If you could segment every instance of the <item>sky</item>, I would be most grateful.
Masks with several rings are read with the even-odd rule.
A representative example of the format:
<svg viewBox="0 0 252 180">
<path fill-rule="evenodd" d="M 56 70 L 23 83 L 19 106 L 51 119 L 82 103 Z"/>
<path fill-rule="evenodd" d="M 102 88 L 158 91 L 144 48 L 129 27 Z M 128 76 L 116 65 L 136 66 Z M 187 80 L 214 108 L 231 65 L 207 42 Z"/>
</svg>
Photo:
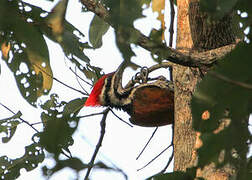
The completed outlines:
<svg viewBox="0 0 252 180">
<path fill-rule="evenodd" d="M 148 140 L 155 128 L 149 128 L 134 126 L 133 128 L 121 122 L 110 113 L 107 119 L 107 124 L 105 137 L 97 159 L 103 161 L 109 166 L 113 166 L 112 163 L 122 169 L 128 176 L 130 180 L 139 180 L 144 179 L 158 172 L 163 169 L 167 162 L 171 153 L 170 149 L 164 153 L 155 161 L 151 165 L 140 171 L 136 171 L 143 166 L 169 145 L 171 138 L 171 126 L 166 126 L 160 127 L 153 139 L 139 160 L 135 159 Z M 5 95 L 0 97 L 0 102 L 8 107 L 15 112 L 22 111 L 22 118 L 31 123 L 39 122 L 41 110 L 32 107 L 24 100 L 19 92 L 12 74 L 9 70 L 4 61 L 0 61 L 1 66 L 0 85 L 1 83 L 0 94 Z M 81 119 L 77 130 L 74 136 L 75 143 L 70 148 L 72 155 L 78 157 L 86 163 L 90 160 L 100 134 L 100 125 L 101 115 L 89 118 Z M 103 45 L 100 49 L 94 50 L 87 50 L 85 52 L 91 60 L 91 64 L 98 66 L 103 68 L 104 73 L 115 71 L 122 61 L 122 57 L 115 44 L 114 32 L 111 27 L 103 39 Z M 78 89 L 81 89 L 74 74 L 69 71 L 69 67 L 73 65 L 65 58 L 60 46 L 52 42 L 46 38 L 49 48 L 51 66 L 55 77 L 67 84 Z M 31 128 L 24 124 L 18 126 L 16 133 L 11 141 L 7 144 L 0 143 L 0 156 L 5 155 L 11 158 L 16 158 L 24 155 L 24 146 L 31 144 L 31 137 L 34 132 Z M 70 0 L 68 7 L 66 19 L 86 35 L 86 41 L 88 38 L 88 28 L 93 16 L 93 13 L 81 13 L 81 6 L 78 1 Z M 147 36 L 153 26 L 157 28 L 161 25 L 156 19 L 156 15 L 151 12 L 151 9 L 144 12 L 147 18 L 136 21 L 134 25 Z M 57 93 L 61 100 L 69 101 L 75 98 L 83 97 L 79 93 L 67 88 L 55 81 L 50 93 Z M 132 59 L 135 63 L 149 67 L 154 64 L 149 52 L 139 47 L 134 47 L 133 49 L 137 56 Z M 48 158 L 37 169 L 27 173 L 23 168 L 19 180 L 26 180 L 28 176 L 31 179 L 43 179 L 40 167 L 44 165 L 53 166 L 54 162 Z M 120 180 L 125 178 L 119 173 L 115 173 L 108 171 L 93 170 L 90 177 L 95 180 L 104 179 L 113 179 Z M 54 180 L 58 179 L 65 180 L 73 179 L 76 175 L 69 169 L 64 169 L 51 177 L 50 179 Z M 27 2 L 37 3 L 46 10 L 50 10 L 54 4 L 48 1 L 27 0 Z M 79 115 L 83 115 L 102 111 L 104 108 L 98 108 L 86 107 L 81 110 Z M 126 83 L 136 73 L 128 68 L 124 74 L 123 82 Z M 0 119 L 12 116 L 12 114 L 0 106 Z M 116 111 L 117 115 L 128 121 L 129 116 L 125 113 L 121 111 Z M 154 76 L 168 74 L 168 70 L 163 70 L 152 74 Z M 82 171 L 79 176 L 83 178 L 86 171 Z M 172 165 L 167 169 L 172 172 Z M 167 30 L 164 36 L 168 37 Z M 167 23 L 170 20 L 166 19 Z M 89 92 L 92 90 L 88 88 Z"/>
</svg>

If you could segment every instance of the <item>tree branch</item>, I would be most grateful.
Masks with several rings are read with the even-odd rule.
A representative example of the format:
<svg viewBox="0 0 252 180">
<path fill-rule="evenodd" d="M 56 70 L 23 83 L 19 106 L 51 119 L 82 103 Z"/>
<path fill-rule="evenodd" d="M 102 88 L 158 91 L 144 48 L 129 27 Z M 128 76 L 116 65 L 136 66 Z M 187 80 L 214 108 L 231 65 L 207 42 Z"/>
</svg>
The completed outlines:
<svg viewBox="0 0 252 180">
<path fill-rule="evenodd" d="M 94 165 L 94 162 L 99 150 L 102 145 L 102 142 L 105 134 L 106 120 L 108 113 L 110 109 L 108 108 L 103 111 L 103 115 L 102 119 L 100 123 L 101 129 L 100 137 L 95 149 L 95 150 L 91 159 L 89 163 L 89 167 L 88 167 L 86 175 L 84 179 L 86 180 L 90 179 L 88 178 L 91 171 Z"/>
<path fill-rule="evenodd" d="M 194 67 L 199 67 L 205 69 L 212 66 L 219 59 L 223 57 L 232 50 L 234 49 L 235 45 L 236 44 L 233 44 L 225 46 L 215 49 L 207 51 L 201 52 L 180 52 L 175 49 L 168 47 L 163 43 L 158 43 L 155 41 L 144 35 L 138 30 L 132 27 L 131 31 L 138 35 L 138 39 L 136 44 L 149 51 L 157 55 L 164 60 L 168 60 L 173 63 L 185 66 Z M 115 27 L 108 12 L 104 6 L 98 1 L 92 0 L 81 0 L 81 2 L 87 9 L 88 10 L 94 13 L 105 21 L 113 27 Z"/>
</svg>

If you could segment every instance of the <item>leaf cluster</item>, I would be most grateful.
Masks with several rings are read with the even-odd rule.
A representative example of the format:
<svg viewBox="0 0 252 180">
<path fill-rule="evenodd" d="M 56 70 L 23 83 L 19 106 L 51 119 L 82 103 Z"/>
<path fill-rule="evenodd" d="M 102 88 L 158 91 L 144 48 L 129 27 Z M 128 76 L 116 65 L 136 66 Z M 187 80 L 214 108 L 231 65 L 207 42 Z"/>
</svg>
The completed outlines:
<svg viewBox="0 0 252 180">
<path fill-rule="evenodd" d="M 3 58 L 15 77 L 17 85 L 23 97 L 33 106 L 37 106 L 36 101 L 40 96 L 48 94 L 52 86 L 53 80 L 53 74 L 50 63 L 48 48 L 44 36 L 45 36 L 59 44 L 67 57 L 73 63 L 90 79 L 94 81 L 97 79 L 100 74 L 101 69 L 90 65 L 90 61 L 83 51 L 86 48 L 91 48 L 87 42 L 83 42 L 84 34 L 81 32 L 65 19 L 65 13 L 67 5 L 67 1 L 64 0 L 56 5 L 52 12 L 47 12 L 38 7 L 19 1 L 0 1 L 0 44 Z"/>
<path fill-rule="evenodd" d="M 203 144 L 198 150 L 199 159 L 198 163 L 198 167 L 202 168 L 212 162 L 214 162 L 217 167 L 222 167 L 227 164 L 231 164 L 238 169 L 238 179 L 242 179 L 242 177 L 251 177 L 251 169 L 248 165 L 247 153 L 251 144 L 252 136 L 248 129 L 248 119 L 251 112 L 251 88 L 242 85 L 247 84 L 252 84 L 251 80 L 252 76 L 250 68 L 251 62 L 250 55 L 251 57 L 252 48 L 251 44 L 247 44 L 241 43 L 235 50 L 228 55 L 211 71 L 206 75 L 199 85 L 192 99 L 192 104 L 193 126 L 196 131 L 200 132 L 200 138 Z M 209 113 L 205 119 L 203 113 Z"/>
<path fill-rule="evenodd" d="M 41 163 L 44 160 L 45 156 L 44 152 L 41 147 L 41 145 L 35 142 L 30 145 L 25 147 L 25 153 L 22 157 L 14 159 L 11 159 L 6 156 L 1 156 L 0 159 L 1 168 L 0 169 L 0 174 L 2 179 L 15 179 L 19 177 L 20 175 L 20 171 L 23 167 L 24 168 L 28 171 L 30 171 L 36 168 L 40 162 Z"/>
</svg>

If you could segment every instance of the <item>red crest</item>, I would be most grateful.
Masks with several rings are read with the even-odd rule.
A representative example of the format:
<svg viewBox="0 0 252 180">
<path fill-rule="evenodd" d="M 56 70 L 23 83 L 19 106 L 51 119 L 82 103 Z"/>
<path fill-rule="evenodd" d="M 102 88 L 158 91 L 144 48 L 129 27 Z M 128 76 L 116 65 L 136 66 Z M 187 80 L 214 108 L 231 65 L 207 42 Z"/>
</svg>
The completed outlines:
<svg viewBox="0 0 252 180">
<path fill-rule="evenodd" d="M 99 96 L 100 95 L 105 82 L 105 79 L 109 76 L 111 76 L 115 73 L 113 72 L 102 76 L 95 84 L 92 91 L 91 92 L 89 96 L 84 105 L 85 106 L 101 106 L 102 104 L 100 103 Z"/>
</svg>

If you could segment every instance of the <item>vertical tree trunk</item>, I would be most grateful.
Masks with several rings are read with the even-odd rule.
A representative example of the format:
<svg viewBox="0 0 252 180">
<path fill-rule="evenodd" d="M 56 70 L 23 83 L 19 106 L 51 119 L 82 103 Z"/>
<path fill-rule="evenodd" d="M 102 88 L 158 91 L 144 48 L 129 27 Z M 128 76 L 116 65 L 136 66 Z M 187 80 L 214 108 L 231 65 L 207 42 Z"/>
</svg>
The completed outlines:
<svg viewBox="0 0 252 180">
<path fill-rule="evenodd" d="M 235 41 L 235 36 L 232 27 L 232 16 L 231 14 L 225 17 L 221 21 L 212 23 L 207 23 L 207 14 L 199 11 L 199 5 L 197 0 L 177 0 L 178 11 L 177 22 L 178 26 L 177 33 L 177 49 L 184 52 L 203 51 L 208 49 L 212 49 L 236 42 Z M 175 94 L 175 116 L 174 139 L 174 171 L 184 171 L 189 167 L 196 165 L 197 161 L 196 145 L 197 133 L 192 128 L 192 118 L 190 104 L 192 94 L 201 78 L 198 68 L 193 68 L 176 65 L 173 69 L 173 75 Z M 219 180 L 228 179 L 233 172 L 225 169 L 219 171 L 215 170 L 214 165 L 212 164 L 202 170 L 197 170 L 197 177 L 203 177 L 207 179 L 214 179 Z"/>
<path fill-rule="evenodd" d="M 195 133 L 192 128 L 192 119 L 190 107 L 190 102 L 192 93 L 197 83 L 198 79 L 198 75 L 197 70 L 187 67 L 176 65 L 173 69 L 173 76 L 175 92 L 175 115 L 174 138 L 174 170 L 185 171 L 187 167 L 192 167 L 195 163 L 196 156 L 194 156 Z M 181 51 L 186 52 L 193 48 L 193 43 L 190 29 L 189 18 L 188 13 L 190 0 L 178 0 L 177 3 L 178 9 L 177 24 L 177 37 L 176 48 Z"/>
</svg>

